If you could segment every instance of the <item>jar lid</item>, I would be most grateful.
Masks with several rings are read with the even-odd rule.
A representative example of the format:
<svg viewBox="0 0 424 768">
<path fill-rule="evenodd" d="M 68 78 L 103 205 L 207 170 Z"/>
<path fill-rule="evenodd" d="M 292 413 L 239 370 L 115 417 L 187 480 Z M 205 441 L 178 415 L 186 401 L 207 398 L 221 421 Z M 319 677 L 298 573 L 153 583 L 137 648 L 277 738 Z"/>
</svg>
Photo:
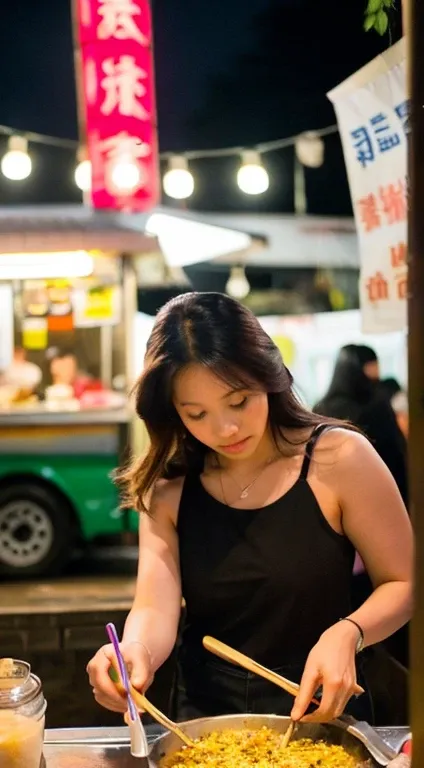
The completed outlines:
<svg viewBox="0 0 424 768">
<path fill-rule="evenodd" d="M 0 709 L 11 708 L 16 708 L 33 700 L 41 692 L 41 682 L 36 676 L 32 674 L 30 665 L 26 662 L 20 660 L 10 659 L 0 659 Z"/>
</svg>

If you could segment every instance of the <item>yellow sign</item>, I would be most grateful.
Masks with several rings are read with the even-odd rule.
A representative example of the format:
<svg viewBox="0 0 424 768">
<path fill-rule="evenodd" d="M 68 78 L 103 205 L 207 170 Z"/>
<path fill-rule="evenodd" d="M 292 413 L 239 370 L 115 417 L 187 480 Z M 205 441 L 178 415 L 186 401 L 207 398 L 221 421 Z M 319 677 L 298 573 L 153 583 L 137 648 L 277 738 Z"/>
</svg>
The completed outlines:
<svg viewBox="0 0 424 768">
<path fill-rule="evenodd" d="M 23 319 L 22 332 L 22 344 L 25 350 L 43 350 L 47 348 L 48 340 L 48 327 L 46 318 L 37 318 L 33 317 Z"/>
<path fill-rule="evenodd" d="M 292 366 L 295 358 L 295 346 L 292 340 L 288 337 L 281 335 L 272 335 L 272 339 L 278 348 L 282 356 L 285 365 L 289 368 Z"/>
<path fill-rule="evenodd" d="M 114 288 L 108 287 L 98 288 L 87 290 L 86 304 L 84 314 L 87 319 L 95 320 L 99 322 L 106 319 L 110 320 L 113 315 L 113 300 Z"/>
<path fill-rule="evenodd" d="M 120 287 L 116 285 L 98 286 L 83 289 L 79 289 L 74 292 L 74 319 L 76 327 L 92 327 L 104 325 L 113 325 L 118 323 L 120 319 L 120 302 L 121 294 Z"/>
</svg>

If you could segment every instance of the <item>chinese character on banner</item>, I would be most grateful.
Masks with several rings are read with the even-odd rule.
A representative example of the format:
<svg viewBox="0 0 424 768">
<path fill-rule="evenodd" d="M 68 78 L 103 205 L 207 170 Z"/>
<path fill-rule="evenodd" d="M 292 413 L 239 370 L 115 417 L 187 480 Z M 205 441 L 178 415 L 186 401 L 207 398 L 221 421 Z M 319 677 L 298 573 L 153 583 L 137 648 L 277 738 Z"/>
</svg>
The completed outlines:
<svg viewBox="0 0 424 768">
<path fill-rule="evenodd" d="M 101 112 L 106 116 L 110 115 L 116 110 L 122 115 L 137 118 L 144 121 L 149 120 L 150 115 L 144 107 L 141 99 L 147 91 L 141 81 L 147 77 L 147 73 L 136 65 L 135 58 L 128 56 L 122 56 L 116 64 L 113 59 L 106 59 L 102 66 L 105 76 L 101 82 L 101 86 L 105 92 L 105 97 L 101 107 Z"/>
<path fill-rule="evenodd" d="M 152 46 L 152 26 L 149 0 L 77 0 L 79 34 L 82 52 L 82 78 L 88 151 L 92 166 L 91 202 L 94 208 L 125 210 L 129 212 L 150 210 L 158 203 L 160 191 Z M 119 171 L 119 165 L 126 170 L 125 181 Z M 119 176 L 121 180 L 119 188 L 113 180 Z M 132 184 L 126 188 L 123 184 Z"/>
<path fill-rule="evenodd" d="M 370 232 L 381 227 L 381 219 L 376 196 L 371 193 L 358 200 L 357 206 L 359 218 L 366 232 Z"/>
<path fill-rule="evenodd" d="M 406 267 L 407 263 L 407 247 L 405 242 L 402 242 L 397 245 L 390 247 L 391 265 L 394 269 L 401 267 Z"/>
<path fill-rule="evenodd" d="M 407 206 L 405 185 L 402 181 L 396 184 L 390 184 L 386 187 L 382 187 L 380 190 L 380 194 L 383 210 L 386 216 L 387 224 L 393 224 L 397 222 L 402 222 L 407 220 Z"/>
<path fill-rule="evenodd" d="M 141 9 L 136 3 L 131 0 L 99 0 L 99 8 L 98 13 L 103 19 L 98 27 L 98 31 L 99 39 L 108 39 L 112 37 L 119 39 L 132 39 L 144 46 L 149 46 L 149 41 L 148 37 L 144 35 L 137 25 L 136 20 L 141 14 Z"/>
<path fill-rule="evenodd" d="M 370 276 L 366 285 L 369 301 L 372 303 L 389 299 L 389 284 L 387 280 L 381 272 L 376 272 L 374 275 Z"/>
<path fill-rule="evenodd" d="M 354 212 L 360 261 L 360 301 L 362 332 L 372 334 L 406 330 L 407 325 L 407 281 L 408 259 L 407 224 L 408 212 L 407 141 L 409 105 L 407 94 L 406 61 L 406 43 L 404 37 L 327 94 L 334 105 L 341 138 Z"/>
<path fill-rule="evenodd" d="M 352 137 L 357 159 L 361 166 L 365 168 L 367 164 L 372 162 L 375 158 L 373 146 L 370 134 L 366 127 L 360 127 L 351 132 Z"/>
<path fill-rule="evenodd" d="M 406 100 L 395 106 L 395 112 L 402 124 L 405 134 L 408 134 L 410 130 L 410 104 L 409 100 Z"/>
<path fill-rule="evenodd" d="M 370 121 L 375 135 L 378 147 L 380 152 L 385 152 L 400 144 L 400 138 L 398 134 L 392 131 L 385 115 L 379 113 L 372 117 Z"/>
</svg>

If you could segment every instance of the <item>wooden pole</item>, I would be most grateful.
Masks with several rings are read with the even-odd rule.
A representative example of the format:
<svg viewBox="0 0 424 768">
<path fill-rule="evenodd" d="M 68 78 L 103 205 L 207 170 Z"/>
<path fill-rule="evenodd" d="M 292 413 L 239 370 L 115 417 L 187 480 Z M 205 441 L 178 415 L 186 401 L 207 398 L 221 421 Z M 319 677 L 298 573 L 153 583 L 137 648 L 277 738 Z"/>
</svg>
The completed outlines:
<svg viewBox="0 0 424 768">
<path fill-rule="evenodd" d="M 411 627 L 411 723 L 413 735 L 413 768 L 423 768 L 424 764 L 424 247 L 424 217 L 422 213 L 422 203 L 424 199 L 424 68 L 422 64 L 422 46 L 424 38 L 424 9 L 422 0 L 404 0 L 404 12 L 406 16 L 408 71 L 408 89 L 411 100 L 411 127 L 408 164 L 409 184 L 409 290 L 408 313 L 409 398 L 410 410 L 409 462 L 410 476 L 410 504 L 416 539 L 415 590 L 414 616 Z"/>
<path fill-rule="evenodd" d="M 402 20 L 403 34 L 404 36 L 408 35 L 409 31 L 410 6 L 410 0 L 402 0 Z"/>
</svg>

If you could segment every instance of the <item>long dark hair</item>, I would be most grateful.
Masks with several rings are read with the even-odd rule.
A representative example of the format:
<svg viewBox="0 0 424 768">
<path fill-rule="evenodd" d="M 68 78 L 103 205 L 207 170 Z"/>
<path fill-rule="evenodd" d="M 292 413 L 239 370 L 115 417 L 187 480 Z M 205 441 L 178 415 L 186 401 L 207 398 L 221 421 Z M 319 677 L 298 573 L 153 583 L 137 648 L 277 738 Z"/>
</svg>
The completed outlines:
<svg viewBox="0 0 424 768">
<path fill-rule="evenodd" d="M 374 382 L 370 380 L 363 370 L 363 366 L 366 362 L 370 362 L 377 359 L 374 352 L 369 348 L 362 345 L 349 344 L 341 348 L 337 357 L 331 381 L 327 393 L 316 407 L 317 408 L 331 402 L 335 398 L 345 398 L 354 402 L 359 405 L 370 401 L 375 395 L 376 388 Z"/>
<path fill-rule="evenodd" d="M 146 454 L 132 463 L 118 474 L 117 479 L 124 491 L 124 503 L 142 511 L 148 511 L 146 500 L 158 479 L 183 476 L 192 471 L 202 471 L 205 457 L 209 449 L 186 430 L 173 404 L 173 386 L 175 375 L 191 362 L 201 364 L 232 386 L 250 388 L 259 386 L 268 394 L 270 427 L 276 444 L 281 443 L 283 429 L 311 429 L 323 420 L 305 408 L 298 400 L 293 390 L 293 377 L 285 365 L 277 347 L 263 329 L 254 314 L 238 302 L 224 294 L 190 292 L 172 299 L 159 312 L 147 345 L 144 370 L 135 387 L 136 412 L 145 424 L 151 442 Z"/>
</svg>

